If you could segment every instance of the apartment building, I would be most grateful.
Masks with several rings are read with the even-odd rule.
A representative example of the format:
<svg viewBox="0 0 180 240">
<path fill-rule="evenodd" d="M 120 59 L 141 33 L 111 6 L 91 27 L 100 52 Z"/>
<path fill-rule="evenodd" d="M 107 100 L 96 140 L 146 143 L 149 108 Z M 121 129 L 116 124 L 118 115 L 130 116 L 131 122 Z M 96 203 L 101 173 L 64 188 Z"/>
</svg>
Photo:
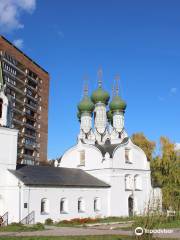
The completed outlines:
<svg viewBox="0 0 180 240">
<path fill-rule="evenodd" d="M 9 100 L 8 123 L 10 128 L 14 128 L 19 130 L 18 137 L 18 152 L 17 163 L 22 164 L 34 165 L 39 164 L 47 164 L 47 148 L 48 126 L 48 106 L 49 84 L 49 74 L 40 66 L 10 42 L 2 36 L 0 36 L 0 66 L 1 84 L 4 88 L 4 91 Z"/>
</svg>

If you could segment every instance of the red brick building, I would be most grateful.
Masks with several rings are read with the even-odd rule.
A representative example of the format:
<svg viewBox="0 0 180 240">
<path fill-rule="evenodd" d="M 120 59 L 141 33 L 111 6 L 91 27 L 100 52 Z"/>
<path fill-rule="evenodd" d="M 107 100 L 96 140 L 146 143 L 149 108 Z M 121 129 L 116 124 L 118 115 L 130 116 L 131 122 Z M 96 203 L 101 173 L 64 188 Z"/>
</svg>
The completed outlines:
<svg viewBox="0 0 180 240">
<path fill-rule="evenodd" d="M 10 127 L 15 128 L 19 130 L 18 141 L 18 158 L 17 162 L 23 164 L 28 164 L 32 165 L 37 164 L 44 164 L 47 160 L 47 149 L 48 127 L 48 106 L 49 84 L 49 73 L 46 71 L 10 42 L 2 36 L 0 36 L 0 69 L 1 83 L 4 87 L 6 96 L 8 97 L 10 105 Z"/>
</svg>

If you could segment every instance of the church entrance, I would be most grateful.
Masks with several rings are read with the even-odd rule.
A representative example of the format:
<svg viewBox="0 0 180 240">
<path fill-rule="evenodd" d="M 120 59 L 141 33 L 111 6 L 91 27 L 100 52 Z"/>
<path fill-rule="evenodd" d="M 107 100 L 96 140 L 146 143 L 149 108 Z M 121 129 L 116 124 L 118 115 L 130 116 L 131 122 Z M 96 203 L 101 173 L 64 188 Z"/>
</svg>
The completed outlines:
<svg viewBox="0 0 180 240">
<path fill-rule="evenodd" d="M 131 195 L 128 199 L 128 210 L 129 216 L 133 216 L 133 208 L 134 208 L 133 204 L 134 200 L 133 202 L 133 198 Z"/>
</svg>

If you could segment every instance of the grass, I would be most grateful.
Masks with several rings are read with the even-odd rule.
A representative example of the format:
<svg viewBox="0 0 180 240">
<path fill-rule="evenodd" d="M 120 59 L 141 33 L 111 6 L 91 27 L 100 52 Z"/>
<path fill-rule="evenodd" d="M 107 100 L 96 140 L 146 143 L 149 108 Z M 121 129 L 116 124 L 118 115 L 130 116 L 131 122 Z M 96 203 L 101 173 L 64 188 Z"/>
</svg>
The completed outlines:
<svg viewBox="0 0 180 240">
<path fill-rule="evenodd" d="M 148 215 L 150 216 L 142 217 L 136 217 L 132 226 L 133 228 L 141 226 L 139 227 L 141 227 L 149 229 L 156 229 L 167 228 L 165 229 L 174 228 L 179 228 L 180 226 L 180 216 L 178 216 L 175 218 L 169 218 L 165 216 L 159 215 Z"/>
<path fill-rule="evenodd" d="M 0 228 L 0 232 L 22 232 L 37 231 L 44 230 L 44 225 L 39 223 L 32 225 L 28 226 L 21 224 L 17 223 L 13 223 L 7 226 L 1 227 Z"/>
</svg>

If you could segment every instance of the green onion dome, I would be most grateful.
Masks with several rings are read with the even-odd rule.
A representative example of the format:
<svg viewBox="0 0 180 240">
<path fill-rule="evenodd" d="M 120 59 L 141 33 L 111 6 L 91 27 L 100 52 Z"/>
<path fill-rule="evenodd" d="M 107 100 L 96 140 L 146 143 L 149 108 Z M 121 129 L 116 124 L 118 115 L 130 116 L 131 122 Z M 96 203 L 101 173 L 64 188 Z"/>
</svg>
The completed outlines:
<svg viewBox="0 0 180 240">
<path fill-rule="evenodd" d="M 94 105 L 90 98 L 88 96 L 84 96 L 84 97 L 80 103 L 78 105 L 78 109 L 80 113 L 84 112 L 88 112 L 92 113 L 94 109 Z"/>
<path fill-rule="evenodd" d="M 93 102 L 95 104 L 99 102 L 103 103 L 107 105 L 110 97 L 108 93 L 109 92 L 104 91 L 101 87 L 98 87 L 98 89 L 92 93 L 91 99 Z"/>
<path fill-rule="evenodd" d="M 109 106 L 111 111 L 113 112 L 120 111 L 124 112 L 126 108 L 127 104 L 126 106 L 126 102 L 121 99 L 120 96 L 114 96 L 112 100 L 113 101 L 111 101 Z"/>
<path fill-rule="evenodd" d="M 109 122 L 112 122 L 113 118 L 113 115 L 111 111 L 109 110 L 107 113 L 107 117 Z"/>
</svg>

